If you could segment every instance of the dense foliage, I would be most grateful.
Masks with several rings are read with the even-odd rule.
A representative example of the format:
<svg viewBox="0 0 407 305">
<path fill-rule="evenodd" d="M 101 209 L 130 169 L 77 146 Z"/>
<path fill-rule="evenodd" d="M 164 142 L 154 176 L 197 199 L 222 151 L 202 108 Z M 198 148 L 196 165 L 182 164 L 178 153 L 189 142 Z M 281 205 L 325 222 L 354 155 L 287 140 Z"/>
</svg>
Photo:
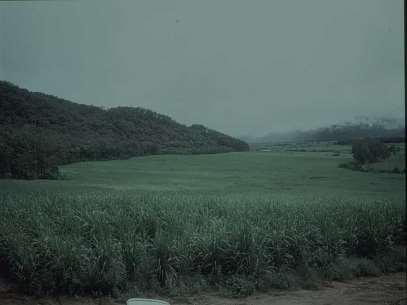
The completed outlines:
<svg viewBox="0 0 407 305">
<path fill-rule="evenodd" d="M 279 202 L 264 198 L 229 198 L 225 196 L 168 194 L 135 196 L 109 192 L 68 195 L 45 194 L 5 195 L 0 197 L 0 260 L 3 272 L 27 291 L 39 294 L 48 293 L 87 293 L 91 292 L 108 293 L 132 287 L 142 290 L 169 288 L 174 289 L 181 288 L 190 289 L 214 285 L 220 285 L 230 289 L 236 294 L 249 294 L 256 289 L 284 288 L 295 287 L 296 283 L 315 283 L 316 279 L 342 279 L 360 275 L 370 275 L 385 272 L 402 270 L 405 253 L 396 251 L 398 243 L 403 242 L 405 225 L 404 204 L 389 201 L 367 202 L 359 200 L 331 201 L 314 199 L 310 202 Z"/>
<path fill-rule="evenodd" d="M 388 146 L 377 139 L 363 138 L 361 139 L 354 139 L 352 146 L 352 151 L 353 157 L 356 162 L 360 164 L 372 163 L 380 161 L 390 157 L 391 153 L 394 152 L 394 146 Z"/>
<path fill-rule="evenodd" d="M 21 178 L 38 178 L 54 176 L 57 165 L 76 161 L 116 159 L 150 154 L 169 153 L 212 153 L 249 150 L 247 144 L 224 134 L 206 128 L 200 125 L 193 125 L 189 127 L 178 123 L 166 116 L 141 108 L 119 107 L 106 110 L 93 106 L 78 104 L 52 96 L 28 91 L 6 82 L 0 82 L 0 176 L 7 176 Z"/>
</svg>

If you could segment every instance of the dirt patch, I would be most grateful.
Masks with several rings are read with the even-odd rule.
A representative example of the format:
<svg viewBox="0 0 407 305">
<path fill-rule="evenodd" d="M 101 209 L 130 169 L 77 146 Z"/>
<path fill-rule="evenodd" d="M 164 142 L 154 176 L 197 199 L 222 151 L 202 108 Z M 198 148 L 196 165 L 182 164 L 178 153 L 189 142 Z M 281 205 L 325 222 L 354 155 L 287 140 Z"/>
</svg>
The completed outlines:
<svg viewBox="0 0 407 305">
<path fill-rule="evenodd" d="M 369 305 L 373 304 L 390 305 L 407 305 L 406 273 L 396 273 L 378 277 L 360 278 L 355 280 L 344 282 L 333 282 L 325 283 L 324 287 L 319 290 L 275 291 L 265 294 L 258 294 L 245 298 L 235 299 L 222 297 L 215 293 L 202 294 L 186 297 L 169 298 L 163 297 L 161 299 L 169 301 L 172 305 L 264 305 L 268 304 L 279 305 Z M 125 299 L 72 297 L 48 298 L 36 298 L 15 293 L 12 287 L 3 282 L 0 282 L 0 305 L 121 305 L 125 305 Z"/>
</svg>

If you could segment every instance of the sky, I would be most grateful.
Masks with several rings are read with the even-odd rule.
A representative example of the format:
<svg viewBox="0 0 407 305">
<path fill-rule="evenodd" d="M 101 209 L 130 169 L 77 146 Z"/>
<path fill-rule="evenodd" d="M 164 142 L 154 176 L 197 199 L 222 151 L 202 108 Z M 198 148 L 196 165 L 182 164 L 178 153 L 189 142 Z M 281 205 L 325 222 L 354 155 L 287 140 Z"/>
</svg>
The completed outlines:
<svg viewBox="0 0 407 305">
<path fill-rule="evenodd" d="M 383 116 L 404 117 L 404 75 L 403 0 L 136 0 L 105 1 L 77 0 L 73 1 L 0 1 L 0 78 L 32 90 L 51 94 L 80 103 L 107 107 L 122 106 L 140 106 L 168 115 L 183 124 L 197 123 L 236 136 L 248 135 L 257 136 L 272 132 L 312 128 L 350 120 L 358 116 L 378 117 Z"/>
</svg>

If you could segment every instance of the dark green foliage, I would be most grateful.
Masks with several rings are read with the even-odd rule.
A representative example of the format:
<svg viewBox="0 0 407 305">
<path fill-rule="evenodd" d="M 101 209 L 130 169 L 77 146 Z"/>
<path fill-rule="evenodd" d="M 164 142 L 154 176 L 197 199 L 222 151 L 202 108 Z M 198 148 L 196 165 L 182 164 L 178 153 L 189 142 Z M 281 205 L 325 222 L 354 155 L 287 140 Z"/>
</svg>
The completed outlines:
<svg viewBox="0 0 407 305">
<path fill-rule="evenodd" d="M 387 145 L 376 139 L 366 138 L 361 139 L 355 139 L 352 144 L 352 152 L 354 160 L 359 164 L 363 164 L 377 162 L 385 159 L 389 157 L 394 149 L 390 147 L 390 149 Z"/>
<path fill-rule="evenodd" d="M 226 280 L 224 285 L 226 289 L 227 289 L 231 296 L 236 297 L 246 297 L 254 293 L 254 292 L 256 288 L 255 282 L 253 278 L 247 278 L 240 276 L 231 276 Z"/>
<path fill-rule="evenodd" d="M 11 177 L 16 177 L 28 179 L 49 178 L 58 178 L 58 171 L 57 162 L 58 148 L 52 136 L 43 131 L 38 132 L 26 127 L 21 127 L 18 131 L 11 129 L 4 129 L 0 131 L 0 176 Z"/>
<path fill-rule="evenodd" d="M 5 195 L 0 197 L 0 261 L 10 277 L 26 291 L 39 294 L 52 292 L 65 293 L 100 293 L 109 294 L 125 288 L 130 283 L 140 289 L 170 289 L 187 286 L 192 277 L 203 283 L 223 286 L 232 294 L 238 296 L 250 295 L 255 289 L 266 290 L 272 288 L 286 289 L 294 287 L 315 288 L 320 278 L 338 279 L 404 269 L 405 253 L 399 251 L 398 243 L 403 237 L 399 229 L 405 222 L 405 205 L 387 201 L 371 202 L 356 201 L 280 203 L 268 200 L 259 200 L 249 205 L 245 200 L 229 201 L 221 197 L 182 195 L 171 196 L 154 194 L 141 196 L 106 193 L 90 193 L 74 195 L 42 193 Z"/>
<path fill-rule="evenodd" d="M 73 103 L 53 96 L 28 91 L 6 82 L 0 82 L 0 177 L 31 178 L 48 178 L 57 175 L 56 165 L 85 160 L 102 160 L 126 158 L 144 155 L 172 153 L 213 153 L 249 150 L 248 144 L 200 125 L 186 126 L 178 123 L 166 116 L 142 108 L 120 107 L 104 110 L 97 107 Z"/>
</svg>

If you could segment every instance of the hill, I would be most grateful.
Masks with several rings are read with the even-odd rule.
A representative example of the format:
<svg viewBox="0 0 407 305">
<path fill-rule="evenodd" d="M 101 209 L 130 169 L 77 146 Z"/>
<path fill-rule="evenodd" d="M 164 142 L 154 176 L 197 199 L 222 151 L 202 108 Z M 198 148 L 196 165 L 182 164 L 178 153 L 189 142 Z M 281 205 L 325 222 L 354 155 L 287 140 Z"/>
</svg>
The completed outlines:
<svg viewBox="0 0 407 305">
<path fill-rule="evenodd" d="M 340 144 L 347 144 L 351 143 L 353 139 L 360 138 L 376 138 L 381 140 L 384 142 L 404 142 L 405 134 L 405 129 L 404 124 L 395 120 L 392 125 L 391 119 L 382 119 L 371 122 L 360 122 L 340 124 L 336 124 L 329 126 L 310 130 L 285 132 L 279 133 L 270 133 L 262 137 L 254 138 L 245 138 L 246 141 L 251 144 L 269 144 L 285 142 L 313 142 L 334 141 Z"/>
<path fill-rule="evenodd" d="M 248 145 L 244 142 L 200 125 L 185 126 L 164 115 L 143 108 L 123 107 L 104 109 L 93 106 L 80 104 L 42 93 L 32 92 L 14 85 L 8 82 L 0 81 L 0 177 L 35 178 L 48 177 L 56 174 L 56 165 L 79 161 L 119 159 L 151 154 L 179 153 L 181 154 L 214 153 L 249 150 Z"/>
</svg>

